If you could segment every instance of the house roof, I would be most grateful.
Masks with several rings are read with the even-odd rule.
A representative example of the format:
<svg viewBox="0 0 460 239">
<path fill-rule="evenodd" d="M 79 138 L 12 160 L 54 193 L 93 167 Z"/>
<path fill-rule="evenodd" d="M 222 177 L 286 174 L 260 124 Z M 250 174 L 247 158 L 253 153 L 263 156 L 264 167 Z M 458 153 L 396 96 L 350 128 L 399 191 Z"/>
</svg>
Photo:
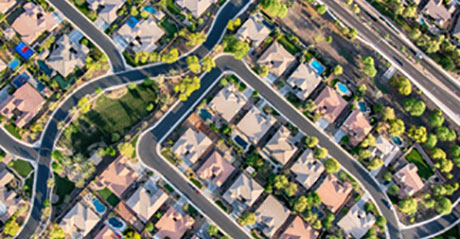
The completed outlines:
<svg viewBox="0 0 460 239">
<path fill-rule="evenodd" d="M 16 118 L 15 123 L 18 127 L 22 127 L 30 121 L 39 111 L 45 100 L 30 84 L 26 83 L 15 91 L 13 95 L 9 95 L 0 105 L 0 113 L 7 118 L 10 119 L 16 114 Z M 19 111 L 20 113 L 16 112 Z"/>
<path fill-rule="evenodd" d="M 172 151 L 174 153 L 177 155 L 189 165 L 195 163 L 198 159 L 212 144 L 212 142 L 206 135 L 199 131 L 194 131 L 193 129 L 189 128 L 176 142 L 173 146 Z"/>
<path fill-rule="evenodd" d="M 441 0 L 429 0 L 428 2 L 423 9 L 423 13 L 424 12 L 436 21 L 439 25 L 443 25 L 448 21 L 449 21 L 455 8 L 448 9 L 443 5 L 443 1 Z"/>
<path fill-rule="evenodd" d="M 76 67 L 81 68 L 85 66 L 86 62 L 86 57 L 89 51 L 88 47 L 84 45 L 78 43 L 78 44 L 71 40 L 68 35 L 64 35 L 56 41 L 57 48 L 53 50 L 51 54 L 47 60 L 48 65 L 49 65 L 63 76 L 66 77 L 73 72 Z"/>
<path fill-rule="evenodd" d="M 197 174 L 200 178 L 205 179 L 211 179 L 219 188 L 232 173 L 234 171 L 234 167 L 215 150 L 207 159 L 199 169 L 198 168 Z"/>
<path fill-rule="evenodd" d="M 59 225 L 63 230 L 66 234 L 71 235 L 71 238 L 78 238 L 86 236 L 99 221 L 100 219 L 98 215 L 89 207 L 85 206 L 82 202 L 77 202 L 74 206 L 64 217 Z"/>
<path fill-rule="evenodd" d="M 312 149 L 306 149 L 301 155 L 291 168 L 291 170 L 296 174 L 296 178 L 298 182 L 302 183 L 306 189 L 309 189 L 318 179 L 324 171 L 325 169 L 323 165 L 320 161 L 315 159 Z"/>
<path fill-rule="evenodd" d="M 228 122 L 230 122 L 232 118 L 236 115 L 245 104 L 247 100 L 242 94 L 238 93 L 236 87 L 232 84 L 228 84 L 226 87 L 219 91 L 209 104 L 210 109 L 211 108 L 219 114 Z"/>
<path fill-rule="evenodd" d="M 347 105 L 347 101 L 342 98 L 339 93 L 332 88 L 327 85 L 315 100 L 315 103 L 317 107 L 317 111 L 322 115 L 324 119 L 328 120 L 331 123 L 333 123 Z"/>
<path fill-rule="evenodd" d="M 289 210 L 285 207 L 279 202 L 270 194 L 255 212 L 256 222 L 262 226 L 262 230 L 267 237 L 272 237 L 280 227 L 286 220 L 290 214 Z"/>
<path fill-rule="evenodd" d="M 185 8 L 189 10 L 192 14 L 193 16 L 197 18 L 201 16 L 211 5 L 214 1 L 212 0 L 177 0 L 176 3 L 177 4 L 183 8 Z"/>
<path fill-rule="evenodd" d="M 0 182 L 2 186 L 0 189 L 0 220 L 4 223 L 17 211 L 19 207 L 22 203 L 22 199 L 18 196 L 14 190 L 8 190 L 6 186 L 10 181 L 14 179 L 14 176 L 10 173 L 8 171 L 3 163 L 0 166 Z"/>
<path fill-rule="evenodd" d="M 294 72 L 290 76 L 287 80 L 287 82 L 291 87 L 299 89 L 299 92 L 296 94 L 299 99 L 305 100 L 320 83 L 322 79 L 317 74 L 315 70 L 311 67 L 305 64 L 300 64 Z"/>
<path fill-rule="evenodd" d="M 354 238 L 358 239 L 363 237 L 367 232 L 374 224 L 377 221 L 374 215 L 370 213 L 366 213 L 364 209 L 357 203 L 350 210 L 338 223 L 338 226 L 342 228 L 346 234 L 351 234 Z"/>
<path fill-rule="evenodd" d="M 130 207 L 138 216 L 145 224 L 151 217 L 163 204 L 168 198 L 168 195 L 164 192 L 158 188 L 156 191 L 152 192 L 144 187 L 139 187 L 134 193 L 126 202 L 126 205 Z"/>
<path fill-rule="evenodd" d="M 298 216 L 296 216 L 294 220 L 292 222 L 287 228 L 280 236 L 279 239 L 316 239 L 318 236 L 320 234 L 305 222 Z"/>
<path fill-rule="evenodd" d="M 411 163 L 409 163 L 398 171 L 394 176 L 395 181 L 399 184 L 401 189 L 400 192 L 403 198 L 404 197 L 411 196 L 420 190 L 424 187 L 424 184 L 417 172 L 419 170 L 418 169 L 415 164 Z"/>
<path fill-rule="evenodd" d="M 158 230 L 156 236 L 160 238 L 167 238 L 165 237 L 174 238 L 181 238 L 187 230 L 189 228 L 194 224 L 195 220 L 188 215 L 183 215 L 175 210 L 172 206 L 168 210 L 155 225 Z"/>
<path fill-rule="evenodd" d="M 258 142 L 273 125 L 277 121 L 270 115 L 266 115 L 262 113 L 259 109 L 254 106 L 250 109 L 238 124 L 237 127 L 249 138 L 252 143 L 257 144 Z"/>
<path fill-rule="evenodd" d="M 288 162 L 290 158 L 294 155 L 297 150 L 296 146 L 289 142 L 290 135 L 291 133 L 288 128 L 283 125 L 267 143 L 263 149 L 276 160 L 284 165 Z"/>
<path fill-rule="evenodd" d="M 269 66 L 270 72 L 277 76 L 283 75 L 282 74 L 290 64 L 295 61 L 295 57 L 288 52 L 282 45 L 275 41 L 260 57 L 258 60 L 259 64 Z"/>
<path fill-rule="evenodd" d="M 13 29 L 20 35 L 22 39 L 25 43 L 30 44 L 44 31 L 50 31 L 59 24 L 53 17 L 50 12 L 45 12 L 41 6 L 36 5 L 32 2 L 28 2 L 23 5 L 24 11 L 20 16 L 16 18 L 12 25 Z"/>
<path fill-rule="evenodd" d="M 145 51 L 146 52 L 150 52 L 156 49 L 157 47 L 156 43 L 165 33 L 156 23 L 150 16 L 148 19 L 143 19 L 138 22 L 134 25 L 127 22 L 116 32 L 127 43 L 132 45 L 135 52 Z"/>
<path fill-rule="evenodd" d="M 117 14 L 117 10 L 127 1 L 125 0 L 86 0 L 90 9 L 95 10 L 96 10 L 100 9 L 98 13 L 98 17 L 100 18 L 109 25 L 117 19 L 118 15 Z"/>
<path fill-rule="evenodd" d="M 127 166 L 124 159 L 118 159 L 110 164 L 102 173 L 99 177 L 99 182 L 103 184 L 103 185 L 111 190 L 117 197 L 121 198 L 123 193 L 135 180 L 139 176 L 137 172 Z"/>
<path fill-rule="evenodd" d="M 240 37 L 244 39 L 251 40 L 253 47 L 257 47 L 267 38 L 271 31 L 263 22 L 263 17 L 258 13 L 251 15 L 248 19 L 240 28 L 237 33 Z"/>
<path fill-rule="evenodd" d="M 106 225 L 102 228 L 102 229 L 95 237 L 95 239 L 118 239 L 121 237 L 117 236 L 117 233 L 116 233 Z"/>
<path fill-rule="evenodd" d="M 376 138 L 376 141 L 375 148 L 380 151 L 383 155 L 385 155 L 389 154 L 394 151 L 396 146 L 390 142 L 384 136 L 380 135 Z"/>
<path fill-rule="evenodd" d="M 226 192 L 223 197 L 225 200 L 231 204 L 236 200 L 239 200 L 246 204 L 246 205 L 251 206 L 257 199 L 262 193 L 264 191 L 263 187 L 259 185 L 256 181 L 246 175 L 246 174 L 242 173 Z"/>
<path fill-rule="evenodd" d="M 352 112 L 345 121 L 341 127 L 341 129 L 349 135 L 350 135 L 350 143 L 354 146 L 358 145 L 369 133 L 372 129 L 372 127 L 369 122 L 361 111 L 361 110 L 357 109 Z"/>
<path fill-rule="evenodd" d="M 9 182 L 15 178 L 14 175 L 9 172 L 6 168 L 5 164 L 1 163 L 0 164 L 0 185 L 4 186 L 9 183 Z"/>
<path fill-rule="evenodd" d="M 16 2 L 16 0 L 0 0 L 0 13 L 4 13 L 10 9 Z"/>
<path fill-rule="evenodd" d="M 320 187 L 316 191 L 322 200 L 322 203 L 328 207 L 330 211 L 335 212 L 343 205 L 353 189 L 351 184 L 348 182 L 342 183 L 333 175 L 329 174 L 324 180 Z"/>
</svg>

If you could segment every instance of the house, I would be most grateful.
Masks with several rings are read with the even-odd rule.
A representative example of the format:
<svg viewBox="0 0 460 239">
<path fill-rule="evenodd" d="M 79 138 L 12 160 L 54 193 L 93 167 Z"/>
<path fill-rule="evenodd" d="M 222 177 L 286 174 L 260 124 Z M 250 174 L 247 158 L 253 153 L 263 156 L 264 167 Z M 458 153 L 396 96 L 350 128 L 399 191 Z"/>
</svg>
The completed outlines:
<svg viewBox="0 0 460 239">
<path fill-rule="evenodd" d="M 70 238 L 77 239 L 85 237 L 93 228 L 99 221 L 100 217 L 89 207 L 85 205 L 81 202 L 77 202 L 74 206 L 64 217 L 59 225 L 63 230 L 66 234 L 70 236 Z"/>
<path fill-rule="evenodd" d="M 361 111 L 361 110 L 357 109 L 352 112 L 344 122 L 340 129 L 346 134 L 349 135 L 350 142 L 352 146 L 357 146 L 369 133 L 372 129 L 372 127 L 369 122 Z"/>
<path fill-rule="evenodd" d="M 323 129 L 334 122 L 343 110 L 347 105 L 348 103 L 341 97 L 339 93 L 332 88 L 328 86 L 326 86 L 315 100 L 315 103 L 317 107 L 316 110 L 321 114 L 322 118 L 320 124 Z"/>
<path fill-rule="evenodd" d="M 296 216 L 294 220 L 292 222 L 280 236 L 279 239 L 315 239 L 319 236 L 319 232 L 315 230 L 304 221 L 298 216 Z"/>
<path fill-rule="evenodd" d="M 300 183 L 307 189 L 311 188 L 321 175 L 324 172 L 325 168 L 322 163 L 318 160 L 314 158 L 314 152 L 310 149 L 306 149 L 301 155 L 293 165 L 290 170 L 296 175 L 296 180 Z"/>
<path fill-rule="evenodd" d="M 109 226 L 105 225 L 104 226 L 94 238 L 97 239 L 118 239 L 122 238 L 122 235 L 119 233 L 112 230 Z"/>
<path fill-rule="evenodd" d="M 155 225 L 158 230 L 155 236 L 157 238 L 181 238 L 188 229 L 194 224 L 195 220 L 188 215 L 184 215 L 176 210 L 171 206 L 168 210 Z"/>
<path fill-rule="evenodd" d="M 121 198 L 124 191 L 139 177 L 138 173 L 126 165 L 125 159 L 122 158 L 115 161 L 110 164 L 102 173 L 99 177 L 97 183 L 100 184 L 101 190 L 105 187 L 109 188 L 117 197 Z"/>
<path fill-rule="evenodd" d="M 4 13 L 3 14 L 7 12 L 15 3 L 16 5 L 16 0 L 0 0 L 0 13 Z"/>
<path fill-rule="evenodd" d="M 238 93 L 236 86 L 233 84 L 228 84 L 227 86 L 218 92 L 208 105 L 213 110 L 221 116 L 225 121 L 230 122 L 233 118 L 240 110 L 245 104 L 247 100 L 242 94 Z"/>
<path fill-rule="evenodd" d="M 453 5 L 448 9 L 443 5 L 443 1 L 441 0 L 429 0 L 428 2 L 422 10 L 422 12 L 423 12 L 434 20 L 438 26 L 442 27 L 451 19 L 452 15 L 455 10 L 455 6 Z"/>
<path fill-rule="evenodd" d="M 86 57 L 89 52 L 88 46 L 73 42 L 68 35 L 64 35 L 56 41 L 57 48 L 54 49 L 49 57 L 48 56 L 47 62 L 49 66 L 58 72 L 63 76 L 66 77 L 76 69 L 74 68 L 83 68 L 86 63 Z"/>
<path fill-rule="evenodd" d="M 418 169 L 415 164 L 411 163 L 409 163 L 402 168 L 394 175 L 394 179 L 396 182 L 400 187 L 400 197 L 403 198 L 413 195 L 424 187 L 424 184 L 417 172 L 419 170 Z"/>
<path fill-rule="evenodd" d="M 137 215 L 139 219 L 145 223 L 147 223 L 154 213 L 165 203 L 168 198 L 168 196 L 165 192 L 158 188 L 152 192 L 151 190 L 144 187 L 139 187 L 130 198 L 126 201 L 126 205 L 132 209 Z"/>
<path fill-rule="evenodd" d="M 283 125 L 267 143 L 263 149 L 263 151 L 269 155 L 277 161 L 283 165 L 285 165 L 289 160 L 295 153 L 297 151 L 297 147 L 291 142 L 290 137 L 291 131 Z"/>
<path fill-rule="evenodd" d="M 320 83 L 322 79 L 321 78 L 312 67 L 306 64 L 300 64 L 287 80 L 287 82 L 296 92 L 296 96 L 303 101 L 307 99 L 307 98 Z"/>
<path fill-rule="evenodd" d="M 213 181 L 218 187 L 222 186 L 226 179 L 231 175 L 234 170 L 232 164 L 222 157 L 221 154 L 216 151 L 214 151 L 206 160 L 197 171 L 197 175 L 202 179 L 209 179 Z"/>
<path fill-rule="evenodd" d="M 134 52 L 150 52 L 156 49 L 157 47 L 156 43 L 165 33 L 156 23 L 154 19 L 150 17 L 146 19 L 138 20 L 134 17 L 130 17 L 127 21 L 117 32 L 117 37 L 123 41 L 122 45 L 126 47 L 130 46 Z"/>
<path fill-rule="evenodd" d="M 338 226 L 344 230 L 345 234 L 354 236 L 352 237 L 358 239 L 363 237 L 367 232 L 374 224 L 376 220 L 375 216 L 371 213 L 367 213 L 358 202 L 350 210 L 338 223 Z"/>
<path fill-rule="evenodd" d="M 276 119 L 270 115 L 263 114 L 257 107 L 252 107 L 241 120 L 237 125 L 237 127 L 247 138 L 252 144 L 257 144 L 259 141 L 265 134 L 274 124 L 276 121 Z"/>
<path fill-rule="evenodd" d="M 86 0 L 87 3 L 89 8 L 90 9 L 98 12 L 98 18 L 103 20 L 106 24 L 110 25 L 116 20 L 118 16 L 117 13 L 118 9 L 120 9 L 126 1 L 127 0 Z"/>
<path fill-rule="evenodd" d="M 28 123 L 40 110 L 45 101 L 45 99 L 41 96 L 39 92 L 34 89 L 31 85 L 26 83 L 16 90 L 13 94 L 8 96 L 0 105 L 0 114 L 4 116 L 9 120 L 15 117 L 15 123 L 17 127 L 22 127 Z"/>
<path fill-rule="evenodd" d="M 271 31 L 264 23 L 263 17 L 258 13 L 251 15 L 248 19 L 240 28 L 237 32 L 237 35 L 239 39 L 249 42 L 252 46 L 256 48 L 267 38 Z"/>
<path fill-rule="evenodd" d="M 176 0 L 176 4 L 182 8 L 187 9 L 195 18 L 199 18 L 214 2 L 214 0 Z"/>
<path fill-rule="evenodd" d="M 0 182 L 2 186 L 0 189 L 0 222 L 4 223 L 15 213 L 24 202 L 16 193 L 14 190 L 10 190 L 5 186 L 9 183 L 14 179 L 14 175 L 9 172 L 6 168 L 5 164 L 1 163 L 0 166 Z"/>
<path fill-rule="evenodd" d="M 193 130 L 194 129 L 189 128 L 176 142 L 173 146 L 172 152 L 185 162 L 189 166 L 196 162 L 201 155 L 212 145 L 212 141 L 204 134 L 202 132 Z"/>
<path fill-rule="evenodd" d="M 271 238 L 277 231 L 286 220 L 290 214 L 290 211 L 279 202 L 278 202 L 274 196 L 269 195 L 255 212 L 256 222 L 261 229 L 265 235 Z"/>
<path fill-rule="evenodd" d="M 50 12 L 45 12 L 41 6 L 37 5 L 32 2 L 28 2 L 23 5 L 24 12 L 20 16 L 16 18 L 12 25 L 13 29 L 20 35 L 22 39 L 25 43 L 30 44 L 44 31 L 50 31 L 58 25 L 58 22 L 54 18 Z"/>
<path fill-rule="evenodd" d="M 258 60 L 259 65 L 264 65 L 268 67 L 270 72 L 277 77 L 281 76 L 290 64 L 295 61 L 295 57 L 288 52 L 282 45 L 275 41 L 260 57 Z"/>
<path fill-rule="evenodd" d="M 374 147 L 371 149 L 371 153 L 376 157 L 378 157 L 382 159 L 384 163 L 385 166 L 388 166 L 394 158 L 400 151 L 399 147 L 389 141 L 388 139 L 381 135 L 379 135 L 376 139 L 376 143 Z"/>
<path fill-rule="evenodd" d="M 329 174 L 322 183 L 316 191 L 321 199 L 323 204 L 327 206 L 330 211 L 334 213 L 345 203 L 351 193 L 353 189 L 352 185 L 348 182 L 342 183 L 333 175 Z"/>
<path fill-rule="evenodd" d="M 237 179 L 231 186 L 223 196 L 223 197 L 228 203 L 233 204 L 236 200 L 250 207 L 264 191 L 263 187 L 258 184 L 255 180 L 242 173 Z"/>
</svg>

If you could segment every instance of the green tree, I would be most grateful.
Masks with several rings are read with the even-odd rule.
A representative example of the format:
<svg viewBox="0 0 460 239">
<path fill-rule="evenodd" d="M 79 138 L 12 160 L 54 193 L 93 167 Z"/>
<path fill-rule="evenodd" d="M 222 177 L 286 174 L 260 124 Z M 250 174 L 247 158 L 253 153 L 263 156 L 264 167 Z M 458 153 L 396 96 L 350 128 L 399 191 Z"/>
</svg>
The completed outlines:
<svg viewBox="0 0 460 239">
<path fill-rule="evenodd" d="M 186 43 L 187 46 L 195 46 L 200 44 L 204 42 L 205 41 L 207 36 L 206 35 L 204 32 L 198 32 L 196 33 L 190 33 L 187 37 L 188 41 Z"/>
<path fill-rule="evenodd" d="M 369 151 L 371 150 L 364 149 L 360 149 L 358 154 L 360 159 L 366 159 L 371 157 L 372 155 L 373 154 Z"/>
<path fill-rule="evenodd" d="M 362 144 L 360 144 L 362 148 L 366 148 L 370 146 L 373 147 L 376 145 L 376 139 L 372 134 L 368 134 L 365 139 L 360 143 Z"/>
<path fill-rule="evenodd" d="M 417 212 L 418 208 L 418 204 L 416 200 L 416 199 L 408 197 L 406 197 L 406 198 L 400 201 L 399 200 L 398 206 L 400 211 L 410 216 L 414 215 Z"/>
<path fill-rule="evenodd" d="M 253 225 L 255 222 L 256 218 L 254 213 L 246 212 L 238 219 L 238 221 L 242 226 L 249 225 Z"/>
<path fill-rule="evenodd" d="M 396 196 L 399 194 L 400 189 L 396 184 L 392 184 L 387 190 L 387 192 L 389 195 Z"/>
<path fill-rule="evenodd" d="M 393 136 L 398 136 L 402 135 L 405 131 L 405 126 L 403 121 L 399 119 L 395 119 L 390 121 L 390 126 L 389 133 Z"/>
<path fill-rule="evenodd" d="M 412 86 L 410 81 L 409 80 L 409 79 L 401 77 L 397 77 L 399 78 L 392 78 L 390 82 L 391 85 L 397 88 L 398 93 L 406 96 L 411 94 L 412 90 Z"/>
<path fill-rule="evenodd" d="M 368 76 L 372 78 L 376 76 L 377 72 L 374 65 L 374 60 L 372 57 L 368 56 L 362 59 L 363 68 L 363 72 Z"/>
<path fill-rule="evenodd" d="M 194 77 L 186 76 L 182 81 L 174 86 L 174 91 L 179 94 L 179 99 L 182 101 L 186 101 L 188 98 L 194 91 L 199 89 L 201 84 L 200 82 L 200 78 L 199 78 L 195 76 Z"/>
<path fill-rule="evenodd" d="M 434 207 L 437 213 L 444 215 L 447 215 L 451 213 L 452 211 L 452 203 L 448 198 L 444 197 L 441 198 L 436 200 Z"/>
<path fill-rule="evenodd" d="M 322 226 L 327 230 L 328 230 L 332 227 L 332 223 L 335 219 L 335 218 L 334 214 L 330 213 L 328 213 L 326 217 L 322 220 Z"/>
<path fill-rule="evenodd" d="M 208 57 L 203 58 L 202 65 L 202 70 L 205 72 L 209 72 L 215 67 L 216 67 L 215 61 L 212 58 L 208 56 Z"/>
<path fill-rule="evenodd" d="M 262 0 L 260 3 L 262 8 L 264 9 L 266 13 L 272 17 L 276 17 L 283 18 L 285 17 L 287 13 L 287 6 L 278 0 Z"/>
<path fill-rule="evenodd" d="M 316 7 L 316 9 L 318 13 L 318 14 L 322 15 L 326 13 L 327 12 L 327 8 L 326 5 L 320 4 L 319 3 Z"/>
<path fill-rule="evenodd" d="M 153 223 L 152 222 L 148 222 L 145 227 L 144 230 L 145 230 L 152 233 L 154 231 L 154 227 L 155 227 Z"/>
<path fill-rule="evenodd" d="M 171 64 L 177 61 L 178 57 L 179 57 L 179 53 L 178 49 L 174 48 L 165 54 L 163 54 L 161 58 L 163 62 L 165 62 L 169 64 Z"/>
<path fill-rule="evenodd" d="M 326 160 L 324 164 L 326 172 L 331 174 L 336 173 L 340 170 L 340 166 L 337 160 L 333 158 L 330 158 Z"/>
<path fill-rule="evenodd" d="M 402 13 L 403 17 L 408 18 L 414 18 L 418 15 L 417 12 L 417 5 L 413 4 L 409 4 L 411 5 L 406 6 L 403 11 Z"/>
<path fill-rule="evenodd" d="M 262 65 L 262 66 L 258 68 L 257 72 L 259 76 L 264 77 L 266 77 L 269 73 L 269 67 L 265 65 Z"/>
<path fill-rule="evenodd" d="M 335 76 L 338 76 L 343 74 L 343 67 L 341 65 L 337 65 L 335 66 L 333 71 Z"/>
<path fill-rule="evenodd" d="M 328 150 L 327 149 L 322 147 L 319 147 L 314 149 L 314 157 L 317 159 L 321 159 L 325 158 L 328 154 Z"/>
<path fill-rule="evenodd" d="M 294 196 L 297 192 L 298 191 L 297 184 L 293 182 L 289 182 L 284 189 L 285 194 L 290 197 Z"/>
<path fill-rule="evenodd" d="M 80 99 L 79 100 L 77 106 L 78 104 L 78 109 L 81 114 L 85 114 L 89 112 L 91 109 L 90 96 L 88 95 L 86 95 Z"/>
<path fill-rule="evenodd" d="M 208 234 L 212 237 L 217 235 L 219 231 L 217 226 L 215 225 L 209 225 L 207 230 Z"/>
<path fill-rule="evenodd" d="M 186 60 L 188 67 L 189 70 L 194 73 L 197 74 L 201 73 L 201 66 L 199 60 L 197 56 L 193 55 L 194 56 L 188 56 L 186 59 Z"/>
<path fill-rule="evenodd" d="M 421 126 L 417 127 L 414 124 L 408 131 L 408 136 L 413 139 L 418 143 L 425 143 L 427 140 L 427 132 L 425 127 Z"/>
<path fill-rule="evenodd" d="M 64 239 L 65 237 L 65 233 L 62 229 L 58 224 L 54 223 L 50 228 L 50 231 L 48 237 L 50 239 Z"/>
<path fill-rule="evenodd" d="M 306 196 L 300 196 L 294 201 L 293 210 L 298 213 L 301 213 L 305 211 L 310 205 L 308 201 Z"/>
<path fill-rule="evenodd" d="M 443 125 L 445 119 L 444 118 L 442 114 L 442 111 L 438 109 L 435 109 L 429 117 L 429 123 L 431 126 L 436 128 L 442 126 L 442 123 Z"/>
<path fill-rule="evenodd" d="M 130 15 L 136 17 L 139 13 L 139 12 L 136 6 L 132 6 L 130 10 Z"/>
<path fill-rule="evenodd" d="M 309 148 L 313 148 L 317 145 L 319 141 L 317 137 L 313 136 L 307 136 L 305 139 L 305 145 Z"/>
<path fill-rule="evenodd" d="M 439 140 L 443 142 L 449 141 L 454 141 L 456 137 L 456 132 L 453 130 L 447 128 L 447 127 L 442 126 L 435 129 L 435 133 L 438 139 Z"/>
<path fill-rule="evenodd" d="M 392 180 L 393 176 L 391 172 L 386 172 L 385 174 L 384 172 L 383 178 L 385 182 L 390 182 Z"/>
<path fill-rule="evenodd" d="M 234 57 L 239 60 L 243 59 L 248 53 L 250 49 L 250 48 L 247 42 L 239 40 L 236 39 L 235 36 L 231 35 L 229 36 L 224 37 L 223 46 L 224 44 L 225 48 L 224 51 L 233 53 Z"/>
<path fill-rule="evenodd" d="M 121 155 L 125 157 L 132 158 L 135 152 L 135 148 L 134 147 L 131 143 L 127 142 L 122 143 L 118 144 L 117 148 Z"/>
<path fill-rule="evenodd" d="M 396 118 L 395 116 L 394 109 L 390 107 L 386 106 L 388 107 L 384 107 L 380 113 L 381 116 L 383 121 L 390 121 L 395 119 Z"/>
<path fill-rule="evenodd" d="M 453 157 L 455 158 L 460 157 L 460 146 L 456 145 L 455 145 L 451 147 L 449 151 L 452 156 Z"/>
<path fill-rule="evenodd" d="M 403 102 L 403 106 L 406 111 L 410 113 L 410 115 L 415 116 L 421 116 L 424 112 L 426 108 L 426 106 L 424 102 L 416 99 L 414 98 L 410 98 L 408 99 L 404 99 Z"/>
<path fill-rule="evenodd" d="M 275 176 L 273 186 L 277 189 L 279 190 L 284 188 L 288 186 L 289 182 L 286 176 L 282 174 Z"/>
<path fill-rule="evenodd" d="M 3 233 L 5 233 L 5 234 L 13 237 L 14 236 L 19 232 L 20 228 L 20 226 L 16 220 L 16 215 L 13 215 L 13 216 L 9 218 L 5 224 L 4 228 L 3 229 Z"/>
<path fill-rule="evenodd" d="M 429 149 L 431 149 L 435 147 L 437 143 L 437 136 L 433 134 L 429 133 L 431 134 L 428 134 L 426 142 L 425 141 L 424 146 L 428 148 Z"/>
<path fill-rule="evenodd" d="M 442 172 L 445 173 L 450 173 L 452 170 L 454 165 L 453 164 L 452 160 L 444 158 L 441 158 L 433 165 L 437 168 Z"/>
<path fill-rule="evenodd" d="M 381 158 L 376 157 L 372 159 L 371 159 L 367 167 L 370 170 L 376 170 L 383 166 L 384 163 L 383 162 Z"/>
<path fill-rule="evenodd" d="M 434 159 L 444 159 L 446 158 L 446 154 L 442 149 L 438 148 L 434 148 L 431 153 L 431 157 Z"/>
</svg>

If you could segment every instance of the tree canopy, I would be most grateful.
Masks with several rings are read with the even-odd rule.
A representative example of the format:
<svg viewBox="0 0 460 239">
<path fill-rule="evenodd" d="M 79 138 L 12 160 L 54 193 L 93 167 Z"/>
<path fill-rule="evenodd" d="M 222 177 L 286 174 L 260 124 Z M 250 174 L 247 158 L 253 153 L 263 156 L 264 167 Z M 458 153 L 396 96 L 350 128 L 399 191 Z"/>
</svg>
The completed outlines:
<svg viewBox="0 0 460 239">
<path fill-rule="evenodd" d="M 340 166 L 337 160 L 333 158 L 330 158 L 326 160 L 324 164 L 326 172 L 329 173 L 335 173 L 339 171 L 340 170 Z"/>
<path fill-rule="evenodd" d="M 216 67 L 215 61 L 210 57 L 208 56 L 204 58 L 203 57 L 202 66 L 202 71 L 206 72 L 210 72 L 214 67 Z"/>
<path fill-rule="evenodd" d="M 408 136 L 413 139 L 418 143 L 425 143 L 427 140 L 427 131 L 425 127 L 421 126 L 418 127 L 414 125 L 408 131 Z"/>
<path fill-rule="evenodd" d="M 197 56 L 193 55 L 194 56 L 188 56 L 186 59 L 186 60 L 188 67 L 189 70 L 194 73 L 197 74 L 201 73 L 201 66 L 199 60 Z"/>
<path fill-rule="evenodd" d="M 190 77 L 191 76 L 186 76 L 182 81 L 174 86 L 174 91 L 179 94 L 179 98 L 182 102 L 183 101 L 187 100 L 188 98 L 194 91 L 199 89 L 201 84 L 200 80 L 201 79 L 196 76 Z"/>
<path fill-rule="evenodd" d="M 400 201 L 399 202 L 398 204 L 399 210 L 406 214 L 410 216 L 415 214 L 417 212 L 418 206 L 416 199 L 408 197 Z"/>
<path fill-rule="evenodd" d="M 241 60 L 242 59 L 247 55 L 250 49 L 249 45 L 247 42 L 236 39 L 235 36 L 231 35 L 229 36 L 224 37 L 223 45 L 225 46 L 225 50 L 226 52 L 230 52 L 234 54 L 235 59 Z"/>
<path fill-rule="evenodd" d="M 178 49 L 174 48 L 168 52 L 164 54 L 163 54 L 161 58 L 163 62 L 165 62 L 169 64 L 176 62 L 179 56 L 179 52 Z"/>
<path fill-rule="evenodd" d="M 424 102 L 420 100 L 418 100 L 414 98 L 403 99 L 403 106 L 406 111 L 409 112 L 410 115 L 415 116 L 421 116 L 424 112 L 426 108 L 426 106 Z"/>
<path fill-rule="evenodd" d="M 287 13 L 287 6 L 278 0 L 262 0 L 260 3 L 262 8 L 264 9 L 266 13 L 272 17 L 276 17 L 283 18 L 285 17 Z"/>
<path fill-rule="evenodd" d="M 397 88 L 398 93 L 406 96 L 411 94 L 412 90 L 412 86 L 410 81 L 409 80 L 409 79 L 401 77 L 397 77 L 399 78 L 392 78 L 390 82 L 391 85 Z"/>
<path fill-rule="evenodd" d="M 374 65 L 374 60 L 372 57 L 368 56 L 362 59 L 363 68 L 363 72 L 367 75 L 372 78 L 376 76 L 377 72 L 377 71 Z"/>
</svg>

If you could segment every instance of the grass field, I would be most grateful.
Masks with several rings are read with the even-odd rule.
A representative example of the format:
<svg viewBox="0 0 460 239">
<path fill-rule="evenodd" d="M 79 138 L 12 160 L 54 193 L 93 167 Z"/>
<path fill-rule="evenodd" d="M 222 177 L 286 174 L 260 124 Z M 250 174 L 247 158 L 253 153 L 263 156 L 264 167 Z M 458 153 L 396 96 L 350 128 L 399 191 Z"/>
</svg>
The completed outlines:
<svg viewBox="0 0 460 239">
<path fill-rule="evenodd" d="M 415 149 L 413 149 L 410 153 L 406 155 L 406 158 L 409 162 L 414 163 L 417 167 L 419 176 L 425 179 L 427 179 L 433 175 L 434 173 L 430 166 L 428 165 L 419 152 Z"/>
<path fill-rule="evenodd" d="M 107 201 L 112 207 L 116 206 L 119 202 L 120 201 L 118 197 L 111 192 L 108 188 L 105 188 L 96 192 Z"/>
<path fill-rule="evenodd" d="M 63 178 L 56 174 L 54 174 L 55 182 L 55 186 L 54 191 L 55 189 L 55 194 L 59 196 L 59 200 L 55 203 L 55 205 L 59 205 L 63 202 L 66 195 L 70 195 L 74 189 L 75 187 L 74 183 L 70 181 L 66 178 Z"/>
<path fill-rule="evenodd" d="M 12 161 L 12 166 L 11 166 L 18 174 L 19 175 L 24 178 L 28 176 L 33 169 L 32 165 L 26 161 L 17 159 L 19 160 Z"/>
<path fill-rule="evenodd" d="M 11 123 L 7 123 L 9 124 L 5 124 L 4 127 L 8 132 L 16 138 L 19 139 L 21 139 L 21 137 L 18 130 L 16 126 Z"/>
</svg>

